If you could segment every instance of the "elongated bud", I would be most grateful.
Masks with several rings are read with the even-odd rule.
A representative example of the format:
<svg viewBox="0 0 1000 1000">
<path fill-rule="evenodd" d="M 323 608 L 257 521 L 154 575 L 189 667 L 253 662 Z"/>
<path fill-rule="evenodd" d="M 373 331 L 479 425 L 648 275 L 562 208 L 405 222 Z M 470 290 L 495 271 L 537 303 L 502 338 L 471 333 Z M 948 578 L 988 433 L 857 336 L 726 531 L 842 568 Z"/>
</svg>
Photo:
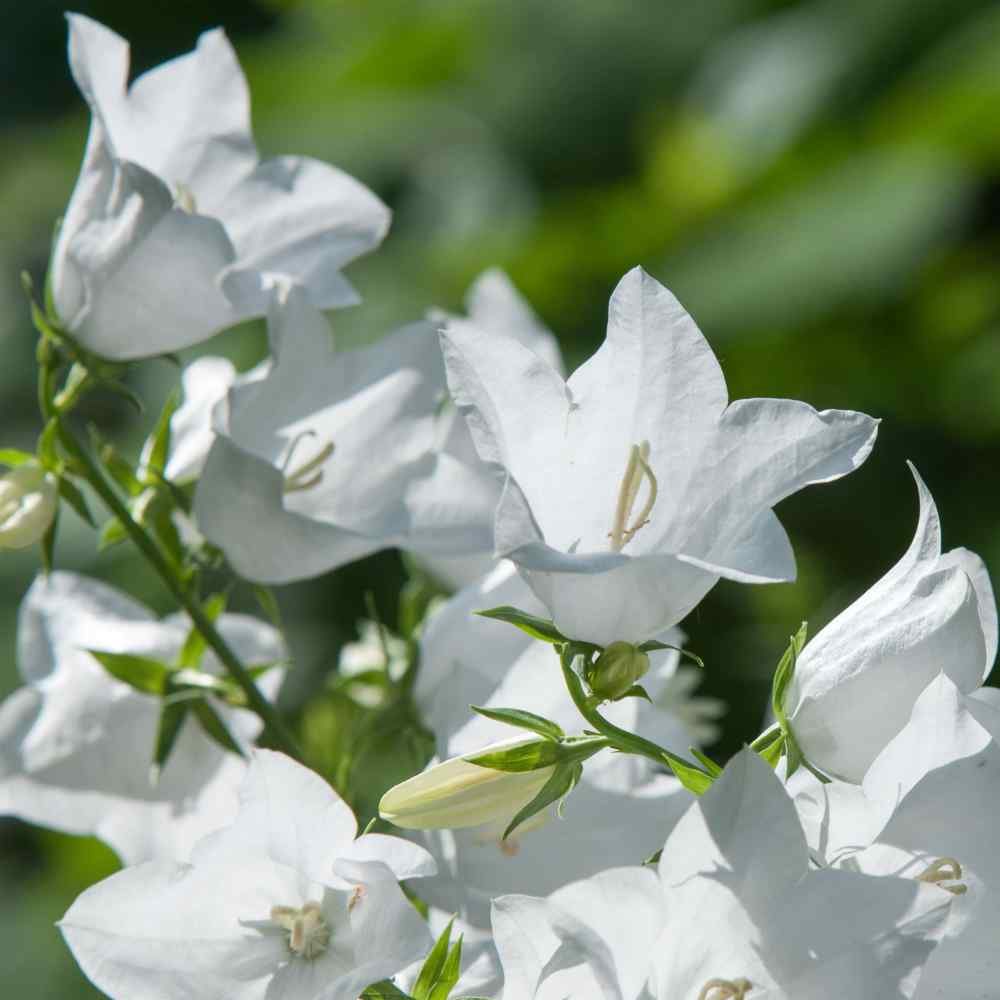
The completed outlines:
<svg viewBox="0 0 1000 1000">
<path fill-rule="evenodd" d="M 382 797 L 379 808 L 381 817 L 399 827 L 407 829 L 427 829 L 472 827 L 490 823 L 506 823 L 537 795 L 554 771 L 554 765 L 544 763 L 546 757 L 540 756 L 534 769 L 503 770 L 475 764 L 462 757 L 451 758 L 393 787 Z M 517 739 L 491 745 L 471 756 L 510 754 L 515 764 L 519 757 L 529 764 L 528 756 L 535 749 L 542 751 L 555 746 L 547 741 Z"/>
<path fill-rule="evenodd" d="M 21 548 L 33 544 L 43 536 L 51 523 L 58 505 L 58 488 L 55 478 L 35 462 L 27 462 L 10 471 L 0 479 L 0 548 Z"/>
<path fill-rule="evenodd" d="M 650 664 L 648 655 L 631 643 L 620 641 L 607 646 L 589 669 L 586 680 L 594 694 L 604 699 L 615 700 L 625 695 L 649 669 Z"/>
</svg>

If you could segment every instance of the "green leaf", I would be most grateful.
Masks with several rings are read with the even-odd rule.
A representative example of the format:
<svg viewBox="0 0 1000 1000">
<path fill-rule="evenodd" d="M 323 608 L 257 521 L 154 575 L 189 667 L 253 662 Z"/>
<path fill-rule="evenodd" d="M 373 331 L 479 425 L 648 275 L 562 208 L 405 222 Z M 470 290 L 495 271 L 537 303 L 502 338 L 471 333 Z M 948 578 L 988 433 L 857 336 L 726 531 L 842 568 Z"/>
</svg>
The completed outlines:
<svg viewBox="0 0 1000 1000">
<path fill-rule="evenodd" d="M 772 741 L 756 752 L 775 769 L 785 750 L 785 740 L 783 735 L 779 734 L 778 738 Z"/>
<path fill-rule="evenodd" d="M 97 527 L 82 492 L 69 480 L 65 478 L 60 478 L 58 487 L 61 498 L 69 504 L 80 517 L 93 528 Z"/>
<path fill-rule="evenodd" d="M 520 629 L 533 637 L 552 644 L 560 644 L 569 641 L 555 627 L 552 621 L 534 616 L 509 606 L 501 606 L 496 608 L 475 612 L 480 616 L 509 623 Z"/>
<path fill-rule="evenodd" d="M 206 648 L 206 643 L 204 637 L 196 627 L 192 627 L 187 636 L 177 659 L 177 666 L 184 668 L 196 668 L 200 664 Z M 214 623 L 225 608 L 228 597 L 227 593 L 221 592 L 211 596 L 203 603 L 202 608 L 210 622 Z"/>
<path fill-rule="evenodd" d="M 701 763 L 708 773 L 713 779 L 719 776 L 722 772 L 723 768 L 716 762 L 697 748 L 691 746 L 688 751 Z"/>
<path fill-rule="evenodd" d="M 772 708 L 775 716 L 784 732 L 788 733 L 788 723 L 784 708 L 784 696 L 793 678 L 797 659 L 806 641 L 807 629 L 807 623 L 803 622 L 795 634 L 790 638 L 788 647 L 782 657 L 775 671 L 772 687 Z"/>
<path fill-rule="evenodd" d="M 280 630 L 282 626 L 282 619 L 279 605 L 273 591 L 268 587 L 258 584 L 253 584 L 253 592 L 259 606 L 274 627 Z"/>
<path fill-rule="evenodd" d="M 143 446 L 141 463 L 145 473 L 154 472 L 163 473 L 167 462 L 171 439 L 171 418 L 178 408 L 180 401 L 180 391 L 176 386 L 168 396 L 154 428 Z"/>
<path fill-rule="evenodd" d="M 565 734 L 562 728 L 554 722 L 545 718 L 525 710 L 502 708 L 489 708 L 471 705 L 471 710 L 485 717 L 503 723 L 532 731 L 549 740 L 560 740 Z"/>
<path fill-rule="evenodd" d="M 712 785 L 714 778 L 710 775 L 674 756 L 663 758 L 674 774 L 686 789 L 696 795 L 700 796 Z"/>
<path fill-rule="evenodd" d="M 429 1000 L 433 988 L 438 981 L 444 968 L 448 955 L 451 934 L 454 918 L 452 918 L 437 939 L 431 951 L 423 964 L 413 987 L 413 1000 Z"/>
<path fill-rule="evenodd" d="M 117 518 L 113 518 L 104 523 L 100 531 L 98 538 L 98 551 L 103 551 L 126 540 L 128 536 L 126 530 L 121 522 Z"/>
<path fill-rule="evenodd" d="M 246 756 L 243 750 L 234 738 L 219 714 L 203 697 L 190 701 L 190 708 L 198 720 L 206 734 L 225 750 L 241 757 Z"/>
<path fill-rule="evenodd" d="M 361 995 L 362 1000 L 415 1000 L 410 995 L 401 991 L 388 980 L 385 980 L 368 987 L 364 990 Z"/>
<path fill-rule="evenodd" d="M 36 457 L 32 452 L 27 452 L 12 448 L 0 449 L 0 464 L 13 468 L 30 461 L 36 461 Z"/>
<path fill-rule="evenodd" d="M 168 698 L 164 700 L 160 713 L 154 749 L 154 757 L 150 772 L 151 782 L 155 785 L 164 769 L 185 721 L 190 707 L 189 702 L 184 700 L 173 701 Z"/>
<path fill-rule="evenodd" d="M 143 693 L 159 696 L 167 692 L 168 680 L 172 672 L 171 668 L 153 659 L 131 654 L 106 652 L 90 649 L 88 650 L 112 676 Z"/>
<path fill-rule="evenodd" d="M 561 745 L 549 739 L 540 739 L 506 749 L 464 757 L 466 761 L 477 765 L 507 772 L 525 772 L 548 767 L 566 760 L 566 754 Z"/>
<path fill-rule="evenodd" d="M 660 848 L 641 863 L 644 865 L 657 865 L 662 857 L 663 848 Z"/>
<path fill-rule="evenodd" d="M 113 445 L 104 441 L 97 430 L 91 425 L 90 432 L 92 445 L 101 464 L 112 480 L 129 496 L 138 496 L 143 490 L 143 486 L 136 476 L 132 468 L 117 452 Z"/>
<path fill-rule="evenodd" d="M 457 983 L 460 976 L 460 971 L 463 940 L 461 934 L 449 952 L 441 973 L 427 1000 L 447 1000 L 452 990 Z"/>
<path fill-rule="evenodd" d="M 639 684 L 634 684 L 616 701 L 622 698 L 637 697 L 645 699 L 649 703 L 653 704 L 653 700 L 643 686 Z"/>
<path fill-rule="evenodd" d="M 557 766 L 552 775 L 532 800 L 527 803 L 514 817 L 505 829 L 502 839 L 506 841 L 519 826 L 554 802 L 564 799 L 575 787 L 583 773 L 583 765 L 577 762 Z"/>
<path fill-rule="evenodd" d="M 649 640 L 636 647 L 643 652 L 647 652 L 662 650 L 673 650 L 685 658 L 689 659 L 699 667 L 704 669 L 705 665 L 703 659 L 699 656 L 691 651 L 675 645 L 660 642 L 656 640 Z"/>
</svg>

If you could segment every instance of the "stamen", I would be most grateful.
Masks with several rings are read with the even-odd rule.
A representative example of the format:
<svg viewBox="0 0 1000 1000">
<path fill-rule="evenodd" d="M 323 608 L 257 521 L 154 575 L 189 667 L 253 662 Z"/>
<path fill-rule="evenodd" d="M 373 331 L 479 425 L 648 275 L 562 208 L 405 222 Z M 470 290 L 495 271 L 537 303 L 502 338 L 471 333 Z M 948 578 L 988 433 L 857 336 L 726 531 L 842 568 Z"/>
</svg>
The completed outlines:
<svg viewBox="0 0 1000 1000">
<path fill-rule="evenodd" d="M 195 214 L 197 210 L 196 200 L 192 191 L 184 183 L 178 182 L 175 185 L 175 206 L 179 208 L 187 214 Z"/>
<path fill-rule="evenodd" d="M 962 878 L 963 874 L 962 866 L 956 859 L 949 857 L 943 857 L 929 865 L 922 873 L 916 876 L 917 880 L 935 885 L 954 895 L 961 895 L 967 892 L 968 886 L 962 882 L 952 885 L 946 885 L 942 883 L 955 881 Z"/>
<path fill-rule="evenodd" d="M 285 476 L 283 489 L 285 493 L 307 490 L 319 484 L 323 477 L 323 470 L 319 468 L 334 453 L 335 445 L 331 442 L 327 442 L 316 455 L 291 472 L 287 471 L 297 446 L 305 437 L 316 437 L 315 431 L 307 430 L 302 432 L 292 441 L 285 459 L 283 471 Z"/>
<path fill-rule="evenodd" d="M 289 932 L 288 942 L 290 950 L 295 954 L 306 959 L 314 959 L 325 952 L 331 940 L 331 931 L 323 915 L 320 903 L 308 900 L 300 909 L 286 906 L 273 906 L 270 916 L 272 923 Z"/>
<path fill-rule="evenodd" d="M 734 980 L 712 979 L 705 983 L 698 996 L 698 1000 L 743 1000 L 753 988 L 752 983 L 744 977 Z"/>
<path fill-rule="evenodd" d="M 355 885 L 348 902 L 348 910 L 353 911 L 355 907 L 363 901 L 367 893 L 367 888 L 363 885 Z"/>
<path fill-rule="evenodd" d="M 620 552 L 636 533 L 640 529 L 649 522 L 649 516 L 657 499 L 658 491 L 657 479 L 648 463 L 650 448 L 648 440 L 641 443 L 631 447 L 625 472 L 620 485 L 612 529 L 609 534 L 612 552 Z M 649 481 L 649 490 L 647 498 L 638 516 L 629 523 L 643 478 Z"/>
</svg>

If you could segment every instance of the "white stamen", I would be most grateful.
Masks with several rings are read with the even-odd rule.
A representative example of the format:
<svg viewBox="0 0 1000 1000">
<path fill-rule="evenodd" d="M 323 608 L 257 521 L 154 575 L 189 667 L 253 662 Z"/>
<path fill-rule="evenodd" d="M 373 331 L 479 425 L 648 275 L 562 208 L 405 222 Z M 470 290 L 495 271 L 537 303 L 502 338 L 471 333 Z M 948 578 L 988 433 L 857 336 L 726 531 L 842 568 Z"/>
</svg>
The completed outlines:
<svg viewBox="0 0 1000 1000">
<path fill-rule="evenodd" d="M 631 446 L 625 472 L 620 485 L 612 529 L 609 534 L 612 552 L 620 552 L 638 531 L 649 522 L 649 516 L 657 499 L 658 489 L 657 480 L 648 462 L 650 447 L 648 440 L 640 444 Z M 648 480 L 649 488 L 646 500 L 638 515 L 630 521 L 641 484 L 644 479 Z"/>
<path fill-rule="evenodd" d="M 753 988 L 752 983 L 744 977 L 734 980 L 714 979 L 705 983 L 698 996 L 698 1000 L 743 1000 Z"/>
<path fill-rule="evenodd" d="M 287 931 L 289 947 L 294 954 L 310 960 L 318 957 L 326 951 L 331 939 L 331 930 L 324 917 L 319 902 L 308 901 L 299 909 L 286 906 L 274 906 L 271 911 L 270 918 L 273 923 Z"/>
<path fill-rule="evenodd" d="M 287 453 L 284 464 L 284 493 L 307 490 L 319 484 L 323 477 L 323 470 L 319 467 L 333 454 L 335 447 L 333 442 L 327 442 L 314 457 L 308 460 L 290 472 L 287 471 L 297 446 L 304 438 L 316 436 L 314 431 L 308 430 L 299 434 L 292 442 Z"/>
<path fill-rule="evenodd" d="M 187 214 L 195 214 L 197 210 L 196 200 L 192 191 L 184 183 L 178 182 L 175 185 L 175 206 L 179 208 Z"/>
<path fill-rule="evenodd" d="M 954 882 L 962 878 L 963 872 L 962 866 L 956 859 L 949 857 L 942 857 L 928 866 L 916 879 L 920 881 L 936 885 L 940 888 L 954 895 L 961 895 L 967 892 L 967 885 L 961 881 L 951 885 L 945 885 L 944 882 Z"/>
</svg>

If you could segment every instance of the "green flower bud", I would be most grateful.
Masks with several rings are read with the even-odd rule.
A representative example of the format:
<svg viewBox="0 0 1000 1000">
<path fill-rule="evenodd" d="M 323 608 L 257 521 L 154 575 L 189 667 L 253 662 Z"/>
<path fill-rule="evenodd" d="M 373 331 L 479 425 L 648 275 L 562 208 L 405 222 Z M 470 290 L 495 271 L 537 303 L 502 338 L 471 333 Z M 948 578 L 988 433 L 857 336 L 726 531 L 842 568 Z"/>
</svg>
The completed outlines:
<svg viewBox="0 0 1000 1000">
<path fill-rule="evenodd" d="M 588 671 L 586 679 L 593 693 L 603 699 L 614 700 L 621 698 L 646 674 L 650 665 L 648 655 L 633 644 L 623 641 L 617 641 L 606 647 Z"/>
</svg>

